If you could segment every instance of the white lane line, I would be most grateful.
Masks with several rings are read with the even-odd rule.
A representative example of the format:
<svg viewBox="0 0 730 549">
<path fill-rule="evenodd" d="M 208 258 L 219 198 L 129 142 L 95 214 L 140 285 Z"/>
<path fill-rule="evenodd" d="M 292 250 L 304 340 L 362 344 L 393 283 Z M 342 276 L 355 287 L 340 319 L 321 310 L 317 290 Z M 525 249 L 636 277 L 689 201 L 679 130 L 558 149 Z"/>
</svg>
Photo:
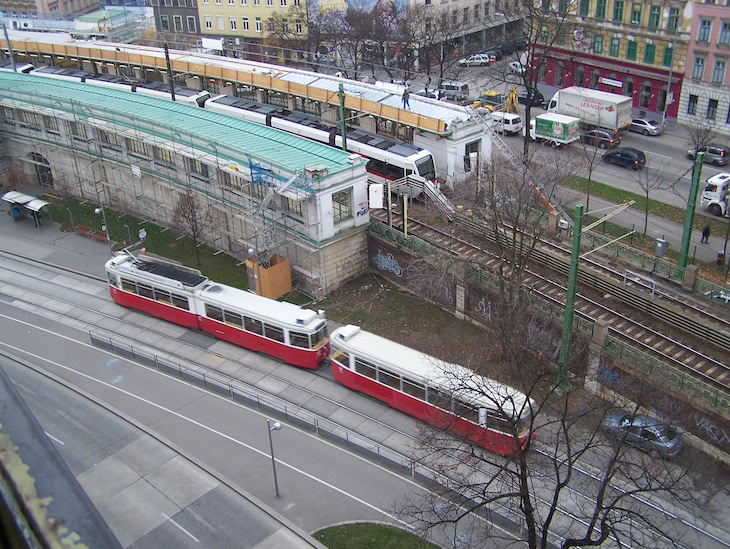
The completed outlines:
<svg viewBox="0 0 730 549">
<path fill-rule="evenodd" d="M 47 432 L 44 431 L 45 434 L 52 440 L 56 442 L 61 445 L 65 445 L 66 444 L 62 441 L 53 436 Z"/>
<path fill-rule="evenodd" d="M 161 513 L 164 518 L 175 526 L 183 532 L 197 543 L 199 543 L 199 540 L 193 535 L 180 525 L 164 513 Z"/>
<path fill-rule="evenodd" d="M 180 413 L 162 406 L 156 403 L 141 397 L 112 384 L 103 381 L 46 358 L 0 341 L 0 345 L 16 352 L 22 353 L 35 359 L 45 362 L 94 382 L 156 408 L 170 415 L 192 424 L 231 442 L 265 457 L 270 458 L 269 454 L 232 437 L 222 432 L 205 425 Z M 413 528 L 413 526 L 378 507 L 369 503 L 354 495 L 345 491 L 277 458 L 276 461 L 311 480 L 343 495 L 371 509 L 384 515 L 392 520 L 409 528 Z M 27 324 L 23 321 L 10 318 L 11 321 Z M 46 331 L 42 328 L 33 327 L 38 329 Z M 9 318 L 1 314 L 0 317 Z"/>
</svg>

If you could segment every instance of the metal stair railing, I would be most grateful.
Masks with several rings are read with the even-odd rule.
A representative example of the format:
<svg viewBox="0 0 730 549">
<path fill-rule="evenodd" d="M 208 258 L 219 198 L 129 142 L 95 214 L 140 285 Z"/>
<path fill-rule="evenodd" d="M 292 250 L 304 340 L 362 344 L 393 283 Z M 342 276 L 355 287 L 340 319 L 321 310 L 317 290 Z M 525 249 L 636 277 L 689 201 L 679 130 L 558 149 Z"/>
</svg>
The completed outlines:
<svg viewBox="0 0 730 549">
<path fill-rule="evenodd" d="M 490 120 L 486 120 L 483 115 L 470 105 L 466 105 L 466 109 L 468 114 L 478 122 L 490 138 L 499 151 L 505 155 L 511 164 L 520 175 L 524 177 L 546 205 L 553 210 L 559 212 L 563 219 L 565 219 L 573 227 L 573 221 L 559 204 L 552 204 L 542 192 L 541 186 L 537 183 L 530 170 L 512 151 L 498 134 L 494 128 L 494 123 Z"/>
</svg>

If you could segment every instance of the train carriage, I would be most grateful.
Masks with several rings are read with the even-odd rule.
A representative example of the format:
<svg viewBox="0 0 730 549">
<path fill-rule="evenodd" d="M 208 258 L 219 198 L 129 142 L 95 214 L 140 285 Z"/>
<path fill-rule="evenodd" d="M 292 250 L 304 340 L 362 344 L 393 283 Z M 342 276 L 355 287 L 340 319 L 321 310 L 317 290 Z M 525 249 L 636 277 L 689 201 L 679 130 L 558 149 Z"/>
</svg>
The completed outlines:
<svg viewBox="0 0 730 549">
<path fill-rule="evenodd" d="M 326 320 L 317 312 L 267 298 L 211 281 L 198 271 L 164 261 L 138 258 L 128 254 L 119 254 L 105 264 L 112 299 L 121 305 L 144 311 L 156 317 L 190 328 L 195 328 L 240 346 L 279 358 L 292 365 L 314 369 L 330 354 Z"/>
<path fill-rule="evenodd" d="M 448 428 L 489 450 L 507 456 L 512 456 L 520 445 L 523 449 L 531 438 L 530 423 L 532 401 L 519 391 L 478 375 L 459 365 L 449 364 L 351 325 L 337 328 L 330 336 L 332 372 L 335 379 L 350 388 L 372 396 L 401 411 L 440 428 Z"/>
</svg>

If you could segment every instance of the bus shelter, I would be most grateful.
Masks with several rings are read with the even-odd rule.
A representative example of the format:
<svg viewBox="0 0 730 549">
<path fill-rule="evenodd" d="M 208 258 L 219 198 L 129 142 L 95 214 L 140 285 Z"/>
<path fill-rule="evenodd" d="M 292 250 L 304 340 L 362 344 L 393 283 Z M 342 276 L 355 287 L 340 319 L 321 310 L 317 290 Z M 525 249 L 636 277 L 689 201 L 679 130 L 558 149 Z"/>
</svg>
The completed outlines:
<svg viewBox="0 0 730 549">
<path fill-rule="evenodd" d="M 9 191 L 2 196 L 2 200 L 10 204 L 10 213 L 14 222 L 24 217 L 29 216 L 34 220 L 36 227 L 40 226 L 43 217 L 50 217 L 49 207 L 50 203 L 32 196 L 21 193 L 17 191 Z"/>
</svg>

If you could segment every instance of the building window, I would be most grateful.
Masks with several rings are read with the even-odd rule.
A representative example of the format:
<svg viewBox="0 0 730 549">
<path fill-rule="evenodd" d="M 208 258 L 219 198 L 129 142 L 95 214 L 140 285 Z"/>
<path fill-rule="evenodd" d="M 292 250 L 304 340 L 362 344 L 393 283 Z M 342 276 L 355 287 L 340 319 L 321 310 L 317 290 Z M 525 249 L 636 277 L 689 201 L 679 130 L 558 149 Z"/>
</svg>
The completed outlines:
<svg viewBox="0 0 730 549">
<path fill-rule="evenodd" d="M 594 53 L 601 53 L 602 51 L 603 38 L 602 35 L 595 35 L 594 40 L 593 49 Z"/>
<path fill-rule="evenodd" d="M 480 6 L 476 5 L 474 7 L 474 17 L 475 21 L 479 21 L 480 19 Z"/>
<path fill-rule="evenodd" d="M 206 29 L 212 29 L 211 15 L 204 15 Z"/>
<path fill-rule="evenodd" d="M 262 32 L 262 25 L 261 18 L 257 17 L 255 19 L 255 28 L 256 32 Z"/>
<path fill-rule="evenodd" d="M 169 23 L 168 16 L 164 15 L 160 15 L 161 26 L 161 30 L 164 31 L 169 31 Z"/>
<path fill-rule="evenodd" d="M 142 156 L 147 157 L 149 156 L 147 145 L 144 141 L 129 138 L 125 138 L 126 147 L 128 152 Z"/>
<path fill-rule="evenodd" d="M 293 198 L 284 197 L 284 206 L 285 210 L 298 216 L 301 217 L 303 216 L 303 201 L 299 200 L 291 199 Z"/>
<path fill-rule="evenodd" d="M 79 138 L 85 140 L 87 139 L 86 127 L 83 123 L 70 121 L 67 121 L 68 132 L 72 137 Z"/>
<path fill-rule="evenodd" d="M 541 43 L 547 43 L 548 41 L 548 27 L 546 26 L 542 26 L 539 39 Z"/>
<path fill-rule="evenodd" d="M 701 19 L 698 31 L 697 38 L 697 42 L 709 42 L 711 30 L 712 20 L 706 19 Z"/>
<path fill-rule="evenodd" d="M 613 57 L 618 57 L 619 53 L 620 38 L 611 38 L 609 55 Z"/>
<path fill-rule="evenodd" d="M 582 87 L 584 83 L 584 66 L 580 65 L 576 68 L 575 75 L 574 82 L 575 80 L 575 85 L 578 86 Z"/>
<path fill-rule="evenodd" d="M 260 0 L 254 0 L 254 6 L 259 6 L 260 4 Z"/>
<path fill-rule="evenodd" d="M 667 26 L 668 30 L 673 31 L 677 30 L 678 26 L 679 14 L 679 8 L 670 8 L 670 13 Z"/>
<path fill-rule="evenodd" d="M 453 25 L 457 25 L 458 23 L 458 12 L 457 10 L 453 10 L 452 13 L 451 21 Z"/>
<path fill-rule="evenodd" d="M 630 23 L 634 25 L 641 25 L 642 5 L 634 3 L 632 6 Z"/>
<path fill-rule="evenodd" d="M 706 117 L 709 120 L 715 120 L 717 112 L 718 104 L 718 99 L 709 99 Z"/>
<path fill-rule="evenodd" d="M 58 123 L 58 119 L 54 117 L 46 115 L 42 115 L 43 119 L 44 125 L 47 131 L 54 132 L 59 132 Z"/>
<path fill-rule="evenodd" d="M 696 113 L 697 106 L 698 102 L 698 95 L 690 95 L 688 105 L 687 114 L 691 115 L 695 115 Z"/>
<path fill-rule="evenodd" d="M 467 8 L 463 8 L 463 20 L 464 24 L 468 24 L 469 20 L 469 12 L 470 8 L 466 7 Z"/>
<path fill-rule="evenodd" d="M 209 169 L 208 165 L 198 160 L 188 157 L 184 157 L 186 167 L 189 173 L 197 175 L 207 179 L 209 176 Z"/>
<path fill-rule="evenodd" d="M 656 6 L 652 5 L 650 8 L 649 20 L 648 23 L 649 27 L 654 28 L 658 28 L 661 18 L 661 6 Z"/>
<path fill-rule="evenodd" d="M 183 29 L 182 16 L 178 15 L 174 15 L 174 24 L 175 32 L 182 33 Z"/>
<path fill-rule="evenodd" d="M 636 60 L 637 52 L 637 42 L 633 41 L 629 41 L 627 47 L 626 59 L 629 60 Z"/>
<path fill-rule="evenodd" d="M 650 103 L 651 95 L 651 85 L 652 87 L 651 81 L 645 80 L 642 86 L 641 94 L 640 99 L 640 106 L 643 108 L 648 108 Z"/>
<path fill-rule="evenodd" d="M 175 156 L 173 151 L 159 147 L 153 145 L 153 155 L 154 159 L 169 165 L 175 165 Z"/>
<path fill-rule="evenodd" d="M 614 0 L 613 21 L 620 22 L 623 20 L 624 0 Z"/>
<path fill-rule="evenodd" d="M 342 222 L 352 217 L 350 207 L 352 188 L 332 194 L 332 212 L 334 223 Z"/>
<path fill-rule="evenodd" d="M 665 47 L 663 59 L 663 66 L 667 67 L 671 67 L 673 64 L 673 48 L 671 47 Z"/>
<path fill-rule="evenodd" d="M 692 72 L 692 79 L 698 80 L 702 80 L 705 66 L 705 58 L 701 56 L 695 56 Z"/>
<path fill-rule="evenodd" d="M 296 7 L 300 7 L 300 0 L 294 0 L 294 6 Z"/>
<path fill-rule="evenodd" d="M 216 16 L 217 22 L 217 29 L 219 30 L 223 30 L 225 29 L 224 24 L 223 15 L 218 15 Z"/>
<path fill-rule="evenodd" d="M 271 34 L 272 33 L 275 31 L 275 22 L 273 18 L 269 18 L 267 22 L 268 24 L 268 30 Z"/>
<path fill-rule="evenodd" d="M 248 17 L 243 17 L 242 20 L 242 29 L 245 31 L 249 31 L 249 22 Z"/>
<path fill-rule="evenodd" d="M 561 15 L 566 15 L 568 10 L 568 0 L 559 0 L 558 5 L 558 13 Z"/>
<path fill-rule="evenodd" d="M 247 0 L 241 0 L 241 5 L 243 6 L 247 6 Z"/>
<path fill-rule="evenodd" d="M 596 3 L 596 18 L 599 19 L 603 19 L 605 18 L 606 8 L 606 0 L 597 0 Z"/>
<path fill-rule="evenodd" d="M 558 87 L 562 87 L 563 83 L 564 71 L 564 64 L 562 61 L 557 64 L 555 71 L 554 85 Z"/>
<path fill-rule="evenodd" d="M 286 7 L 287 5 L 287 0 L 280 0 L 280 6 L 282 7 Z"/>
<path fill-rule="evenodd" d="M 579 15 L 582 16 L 588 16 L 589 12 L 590 2 L 590 0 L 580 0 L 579 11 Z"/>
<path fill-rule="evenodd" d="M 654 59 L 656 46 L 653 44 L 646 44 L 645 50 L 644 61 L 645 63 L 652 64 L 654 63 Z"/>
<path fill-rule="evenodd" d="M 272 7 L 273 5 L 273 0 L 267 0 L 267 6 Z"/>
<path fill-rule="evenodd" d="M 718 40 L 718 43 L 724 45 L 730 45 L 730 22 L 723 21 Z"/>
<path fill-rule="evenodd" d="M 287 34 L 288 32 L 288 22 L 285 18 L 283 21 L 282 19 L 282 32 L 283 34 Z"/>
<path fill-rule="evenodd" d="M 296 21 L 295 22 L 295 33 L 299 35 L 302 34 L 302 21 L 298 20 Z"/>
<path fill-rule="evenodd" d="M 599 69 L 594 69 L 591 74 L 590 88 L 594 89 L 598 89 L 599 82 L 600 78 L 600 73 Z"/>
<path fill-rule="evenodd" d="M 565 44 L 565 35 L 566 37 L 565 27 L 561 25 L 557 31 L 556 40 L 557 45 L 564 46 Z"/>
<path fill-rule="evenodd" d="M 722 59 L 716 59 L 713 70 L 712 79 L 712 83 L 717 84 L 723 84 L 725 77 L 726 64 L 726 60 Z"/>
<path fill-rule="evenodd" d="M 231 31 L 235 31 L 237 27 L 236 22 L 236 20 L 234 16 L 229 16 L 229 20 L 230 28 Z"/>
<path fill-rule="evenodd" d="M 197 29 L 196 18 L 193 16 L 187 16 L 187 28 L 189 33 L 195 34 L 197 33 Z"/>
</svg>

